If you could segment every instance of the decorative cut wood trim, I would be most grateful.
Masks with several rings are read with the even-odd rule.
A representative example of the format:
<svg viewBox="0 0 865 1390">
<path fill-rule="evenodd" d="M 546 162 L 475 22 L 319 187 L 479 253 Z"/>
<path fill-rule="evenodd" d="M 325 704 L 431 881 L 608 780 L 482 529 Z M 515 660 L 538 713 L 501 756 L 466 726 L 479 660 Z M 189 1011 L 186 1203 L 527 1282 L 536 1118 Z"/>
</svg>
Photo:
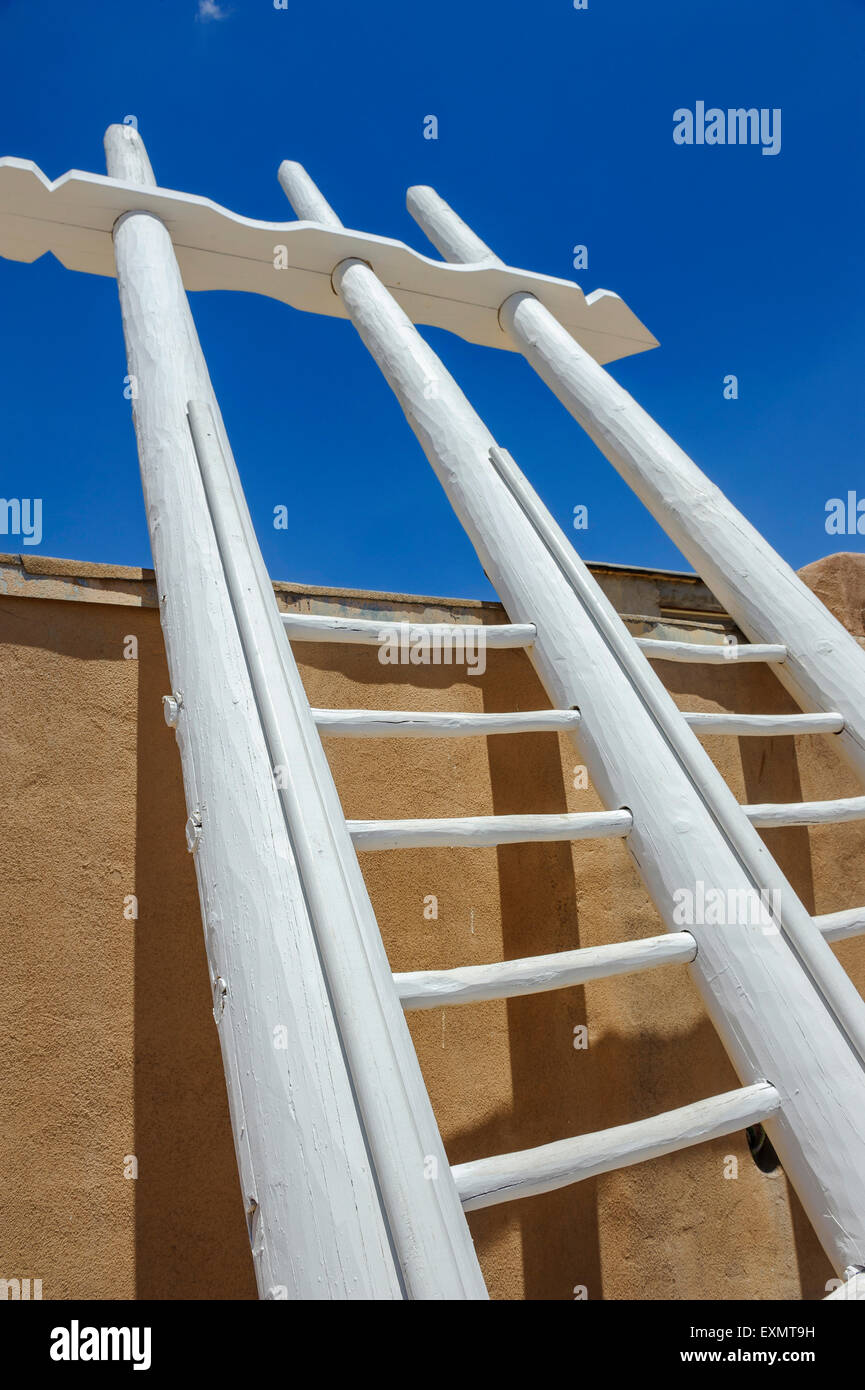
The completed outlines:
<svg viewBox="0 0 865 1390">
<path fill-rule="evenodd" d="M 509 351 L 515 350 L 497 320 L 501 302 L 520 289 L 531 291 L 550 306 L 598 359 L 608 362 L 656 347 L 657 341 L 617 294 L 601 289 L 586 296 L 575 282 L 496 265 L 465 268 L 424 257 L 399 241 L 336 227 L 262 221 L 240 216 L 204 197 L 73 170 L 51 182 L 32 161 L 4 157 L 0 163 L 0 255 L 29 263 L 50 250 L 66 268 L 113 277 L 112 230 L 118 218 L 130 209 L 154 216 L 169 228 L 186 290 L 243 290 L 264 295 L 302 310 L 330 316 L 347 316 L 331 285 L 332 270 L 349 256 L 373 266 L 413 321 L 449 330 L 472 342 Z"/>
</svg>

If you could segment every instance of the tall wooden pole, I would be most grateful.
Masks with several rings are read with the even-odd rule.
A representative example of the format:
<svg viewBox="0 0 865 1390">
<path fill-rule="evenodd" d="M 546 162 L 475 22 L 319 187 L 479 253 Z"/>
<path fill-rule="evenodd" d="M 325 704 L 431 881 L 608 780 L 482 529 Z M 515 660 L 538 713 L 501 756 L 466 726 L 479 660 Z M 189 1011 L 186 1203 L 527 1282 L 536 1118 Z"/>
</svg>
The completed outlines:
<svg viewBox="0 0 865 1390">
<path fill-rule="evenodd" d="M 486 1292 L 353 847 L 261 559 L 166 227 L 153 214 L 134 212 L 134 204 L 114 228 L 115 254 L 144 489 L 171 681 L 176 694 L 169 708 L 179 741 L 209 962 L 243 1192 L 260 1292 L 265 1296 L 300 1298 L 485 1298 Z M 126 182 L 151 184 L 154 177 L 137 131 L 114 125 L 105 136 L 109 174 Z"/>
<path fill-rule="evenodd" d="M 593 612 L 491 458 L 498 452 L 494 439 L 448 372 L 367 264 L 349 259 L 334 267 L 333 283 L 361 337 L 387 379 L 514 623 L 535 623 L 537 635 L 529 652 L 554 708 L 580 708 L 578 741 L 581 757 L 607 809 L 628 808 L 634 820 L 627 843 L 665 924 L 678 932 L 672 913 L 678 890 L 701 881 L 726 893 L 753 892 L 756 880 L 718 824 L 716 816 L 623 669 L 612 632 L 632 644 L 612 607 L 598 591 Z M 723 928 L 688 923 L 699 948 L 691 970 L 744 1086 L 770 1081 L 781 1097 L 781 1107 L 766 1124 L 786 1169 L 837 1270 L 865 1262 L 865 1072 L 825 995 L 802 966 L 785 934 L 736 923 Z M 339 226 L 339 220 L 301 166 L 287 161 L 280 168 L 280 181 L 299 218 Z M 827 980 L 849 1009 L 848 1024 L 862 1047 L 862 1003 L 823 942 Z M 718 798 L 731 795 L 704 753 L 706 783 Z M 755 836 L 766 874 L 777 868 Z M 587 570 L 581 582 L 595 590 Z"/>
<path fill-rule="evenodd" d="M 533 295 L 519 292 L 500 307 L 500 324 L 527 360 L 603 452 L 752 641 L 785 645 L 787 658 L 772 669 L 801 706 L 806 711 L 838 711 L 846 721 L 838 743 L 859 775 L 865 782 L 865 652 L 769 544 L 632 396 L 609 375 Z M 476 262 L 503 263 L 431 187 L 420 186 L 408 189 L 407 208 L 446 260 L 462 263 Z"/>
</svg>

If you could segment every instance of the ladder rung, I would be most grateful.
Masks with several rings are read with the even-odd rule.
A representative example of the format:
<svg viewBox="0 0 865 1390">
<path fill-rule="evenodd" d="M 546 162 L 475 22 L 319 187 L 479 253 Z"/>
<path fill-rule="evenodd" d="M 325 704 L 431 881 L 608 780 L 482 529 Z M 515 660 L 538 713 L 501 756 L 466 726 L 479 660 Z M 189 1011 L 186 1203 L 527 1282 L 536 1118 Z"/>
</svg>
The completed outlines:
<svg viewBox="0 0 865 1390">
<path fill-rule="evenodd" d="M 499 963 L 442 970 L 396 973 L 394 979 L 404 1010 L 417 1010 L 533 994 L 575 986 L 593 980 L 643 971 L 667 964 L 688 962 L 696 958 L 697 944 L 690 932 L 680 932 L 636 940 L 520 959 Z"/>
<path fill-rule="evenodd" d="M 585 813 L 483 816 L 462 818 L 353 821 L 346 822 L 356 849 L 372 850 L 433 847 L 474 847 L 526 842 L 566 841 L 627 835 L 633 826 L 632 816 L 627 809 Z"/>
<path fill-rule="evenodd" d="M 407 641 L 414 642 L 426 638 L 446 645 L 469 630 L 474 639 L 476 629 L 482 629 L 484 646 L 488 649 L 506 649 L 530 646 L 537 634 L 534 624 L 500 624 L 490 625 L 474 624 L 418 623 L 401 620 L 349 618 L 309 614 L 283 613 L 281 619 L 288 639 L 306 641 L 329 641 L 356 644 L 378 644 L 386 640 L 385 636 L 403 628 L 408 630 Z"/>
<path fill-rule="evenodd" d="M 547 1192 L 599 1174 L 645 1161 L 758 1124 L 781 1107 L 780 1097 L 774 1086 L 764 1081 L 643 1120 L 525 1150 L 457 1165 L 451 1169 L 465 1210 L 473 1210 L 503 1202 Z"/>
<path fill-rule="evenodd" d="M 828 824 L 865 819 L 865 796 L 813 802 L 744 805 L 742 809 L 754 827 L 765 828 Z"/>
<path fill-rule="evenodd" d="M 765 644 L 698 644 L 639 637 L 635 640 L 649 658 L 683 662 L 736 665 L 741 662 L 783 662 L 787 655 L 787 648 L 781 645 Z"/>
<path fill-rule="evenodd" d="M 860 907 L 827 914 L 820 915 L 814 917 L 815 924 L 828 941 L 836 941 L 865 934 L 865 907 Z"/>
<path fill-rule="evenodd" d="M 738 736 L 790 736 L 804 734 L 832 734 L 841 732 L 844 727 L 844 719 L 839 713 L 810 713 L 778 715 L 748 715 L 720 713 L 685 712 L 684 717 L 687 723 L 698 732 Z"/>
<path fill-rule="evenodd" d="M 429 712 L 347 709 L 312 709 L 313 719 L 321 732 L 330 736 L 367 738 L 386 737 L 426 737 L 510 734 L 575 729 L 579 724 L 580 716 L 577 710 L 548 710 L 506 713 Z"/>
<path fill-rule="evenodd" d="M 690 962 L 696 957 L 697 944 L 689 932 L 680 932 L 631 941 L 491 964 L 450 969 L 394 973 L 394 980 L 404 1010 L 419 1010 L 521 996 L 571 987 L 594 980 L 643 971 L 667 964 Z M 865 935 L 865 906 L 814 917 L 814 923 L 829 942 Z"/>
</svg>

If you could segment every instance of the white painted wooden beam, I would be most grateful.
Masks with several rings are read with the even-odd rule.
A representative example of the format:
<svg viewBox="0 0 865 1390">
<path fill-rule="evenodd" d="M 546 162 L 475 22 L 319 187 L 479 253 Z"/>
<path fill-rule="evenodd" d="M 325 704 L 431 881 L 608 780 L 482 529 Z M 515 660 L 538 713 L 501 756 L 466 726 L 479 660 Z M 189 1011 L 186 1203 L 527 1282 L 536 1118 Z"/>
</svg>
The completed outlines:
<svg viewBox="0 0 865 1390">
<path fill-rule="evenodd" d="M 745 715 L 722 713 L 683 712 L 684 719 L 695 732 L 743 737 L 752 736 L 794 736 L 810 734 L 837 734 L 844 728 L 843 717 L 835 713 L 768 715 Z"/>
<path fill-rule="evenodd" d="M 852 798 L 796 803 L 773 803 L 745 805 L 742 809 L 753 826 L 760 828 L 769 828 L 829 824 L 865 819 L 865 796 Z"/>
<path fill-rule="evenodd" d="M 815 924 L 828 942 L 833 942 L 865 934 L 865 907 L 860 907 L 827 914 L 819 915 L 814 918 Z"/>
<path fill-rule="evenodd" d="M 486 1297 L 483 1283 L 453 1183 L 426 1181 L 426 1158 L 444 1153 L 372 911 L 257 544 L 187 302 L 168 229 L 155 215 L 133 209 L 120 217 L 113 236 L 130 375 L 137 385 L 133 408 L 180 747 L 212 987 L 256 1276 L 261 1296 L 298 1299 Z M 105 136 L 109 170 L 124 180 L 141 180 L 149 166 L 137 131 L 114 125 Z M 284 789 L 277 792 L 274 774 L 276 748 L 285 750 Z M 192 442 L 189 402 L 201 402 Z"/>
<path fill-rule="evenodd" d="M 176 722 L 212 988 L 240 1176 L 238 1199 L 247 1208 L 256 1278 L 261 1298 L 400 1298 L 402 1293 L 332 1012 L 296 862 L 274 783 L 269 756 L 189 431 L 186 402 L 192 394 L 214 399 L 166 227 L 149 213 L 123 216 L 116 229 L 117 276 L 130 373 L 137 387 L 133 410 L 170 677 L 179 704 Z M 110 170 L 143 182 L 149 167 L 141 139 L 128 127 L 112 127 L 105 138 Z M 283 1028 L 284 1050 L 273 1045 L 275 1028 Z"/>
<path fill-rule="evenodd" d="M 232 290 L 259 293 L 309 312 L 345 318 L 344 309 L 330 287 L 332 267 L 351 255 L 373 265 L 413 321 L 447 329 L 471 341 L 509 351 L 515 350 L 498 322 L 498 305 L 518 289 L 530 290 L 550 305 L 600 360 L 609 361 L 656 347 L 657 341 L 618 295 L 600 289 L 587 296 L 574 282 L 494 264 L 466 269 L 424 257 L 401 242 L 335 226 L 269 222 L 243 217 L 203 197 L 72 170 L 52 183 L 31 160 L 0 158 L 0 256 L 30 262 L 50 250 L 67 268 L 107 276 L 115 274 L 111 250 L 112 228 L 118 217 L 131 208 L 152 213 L 170 229 L 186 290 Z"/>
<path fill-rule="evenodd" d="M 710 810 L 743 864 L 747 865 L 753 881 L 767 901 L 771 901 L 789 943 L 837 1015 L 861 1060 L 865 1061 L 865 1007 L 858 992 L 814 932 L 812 919 L 772 858 L 765 858 L 765 848 L 719 773 L 695 739 L 669 693 L 635 652 L 634 644 L 625 637 L 623 625 L 580 561 L 572 546 L 507 452 L 494 445 L 489 452 L 492 463 L 560 570 L 583 601 L 599 631 L 603 632 L 669 745 L 699 798 Z"/>
<path fill-rule="evenodd" d="M 519 292 L 501 303 L 500 320 L 513 342 L 635 492 L 752 642 L 784 646 L 787 658 L 776 666 L 779 678 L 804 711 L 839 711 L 846 724 L 838 744 L 865 782 L 865 651 L 751 524 L 622 386 L 589 356 L 548 307 L 530 293 Z M 459 264 L 469 249 L 474 255 L 482 244 L 474 235 L 469 247 L 465 225 L 431 187 L 409 189 L 407 208 L 447 260 Z M 502 264 L 487 246 L 486 264 Z"/>
<path fill-rule="evenodd" d="M 587 1178 L 649 1160 L 741 1130 L 777 1114 L 782 1100 L 773 1085 L 762 1082 L 691 1104 L 651 1118 L 517 1152 L 456 1165 L 452 1171 L 466 1211 L 555 1190 Z"/>
<path fill-rule="evenodd" d="M 394 979 L 404 1010 L 419 1010 L 527 995 L 573 987 L 595 980 L 640 972 L 664 965 L 692 961 L 697 953 L 697 942 L 688 931 L 478 966 L 468 966 L 452 969 L 394 973 Z"/>
<path fill-rule="evenodd" d="M 376 850 L 431 847 L 479 847 L 531 842 L 550 842 L 627 836 L 632 826 L 632 818 L 627 810 L 553 814 L 500 815 L 452 818 L 385 820 L 348 820 L 348 829 L 357 850 Z"/>
<path fill-rule="evenodd" d="M 320 731 L 330 736 L 375 738 L 486 735 L 501 733 L 538 732 L 548 730 L 575 730 L 579 722 L 579 712 L 555 710 L 507 713 L 468 713 L 346 709 L 313 709 L 313 716 Z M 744 715 L 721 713 L 683 712 L 683 718 L 696 732 L 742 737 L 790 736 L 838 733 L 844 725 L 841 716 L 832 714 Z"/>
<path fill-rule="evenodd" d="M 666 935 L 490 964 L 447 969 L 395 973 L 394 978 L 403 1007 L 407 1010 L 418 1010 L 533 994 L 581 985 L 594 980 L 639 972 L 667 964 L 689 962 L 695 959 L 698 947 L 690 932 L 679 932 Z M 865 934 L 865 907 L 814 917 L 814 923 L 828 941 L 837 941 Z"/>
<path fill-rule="evenodd" d="M 779 645 L 748 643 L 725 644 L 703 644 L 637 637 L 635 641 L 649 659 L 653 659 L 700 664 L 722 664 L 733 666 L 743 663 L 761 662 L 774 663 L 784 662 L 786 656 L 786 647 Z"/>
<path fill-rule="evenodd" d="M 291 641 L 327 641 L 377 644 L 386 640 L 395 629 L 405 628 L 410 631 L 412 641 L 424 637 L 431 641 L 446 639 L 460 625 L 425 623 L 396 619 L 362 619 L 313 614 L 282 613 L 282 622 Z M 635 637 L 635 642 L 649 658 L 697 664 L 729 664 L 783 661 L 786 651 L 784 647 L 755 644 L 701 644 Z M 531 645 L 536 633 L 535 624 L 483 624 L 483 641 L 488 649 L 520 648 Z M 463 631 L 476 625 L 462 626 Z"/>
<path fill-rule="evenodd" d="M 438 1162 L 444 1152 L 411 1040 L 401 1014 L 385 952 L 325 756 L 313 723 L 302 683 L 280 623 L 275 598 L 258 546 L 233 459 L 229 465 L 209 404 L 189 403 L 190 425 L 243 646 L 304 889 L 378 1187 L 381 1192 L 388 1231 L 409 1298 L 485 1298 L 486 1292 L 466 1224 L 457 1219 L 456 1195 L 446 1182 L 440 1191 L 431 1191 L 426 1173 L 431 1156 Z"/>
<path fill-rule="evenodd" d="M 578 726 L 580 716 L 578 711 L 547 710 L 507 713 L 433 712 L 352 709 L 344 710 L 314 708 L 312 714 L 320 733 L 333 737 L 377 738 L 392 737 L 456 737 L 572 730 Z"/>
<path fill-rule="evenodd" d="M 690 969 L 744 1086 L 769 1078 L 784 1100 L 766 1128 L 836 1270 L 865 1258 L 865 1005 L 811 919 L 612 607 L 559 531 L 558 546 L 495 464 L 496 442 L 446 369 L 368 266 L 350 260 L 335 268 L 333 282 L 364 342 L 382 369 L 513 622 L 534 623 L 538 631 L 529 653 L 553 709 L 579 708 L 578 755 L 606 807 L 628 807 L 634 824 L 625 843 L 667 928 L 679 931 L 674 912 L 682 890 L 701 882 L 723 893 L 775 892 L 779 933 L 692 927 L 700 950 Z M 296 166 L 281 166 L 281 181 L 291 200 L 296 195 Z"/>
<path fill-rule="evenodd" d="M 457 633 L 469 634 L 475 642 L 482 642 L 487 649 L 514 649 L 529 646 L 534 639 L 536 630 L 533 624 L 447 624 L 425 623 L 396 619 L 375 620 L 292 613 L 282 613 L 281 620 L 287 635 L 291 641 L 328 641 L 352 644 L 381 644 L 389 640 L 394 631 L 400 636 L 404 630 L 406 643 L 428 640 L 432 643 L 442 643 L 454 638 Z"/>
</svg>

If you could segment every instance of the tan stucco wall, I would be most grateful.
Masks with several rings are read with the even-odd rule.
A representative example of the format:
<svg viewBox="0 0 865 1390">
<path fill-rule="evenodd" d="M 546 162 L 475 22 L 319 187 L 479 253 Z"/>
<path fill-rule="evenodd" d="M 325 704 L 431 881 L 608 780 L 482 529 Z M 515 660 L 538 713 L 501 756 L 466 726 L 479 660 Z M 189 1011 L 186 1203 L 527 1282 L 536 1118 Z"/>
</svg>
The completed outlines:
<svg viewBox="0 0 865 1390">
<path fill-rule="evenodd" d="M 0 556 L 0 723 L 6 772 L 0 791 L 0 1056 L 0 1276 L 42 1278 L 44 1297 L 250 1298 L 255 1296 L 205 965 L 177 751 L 159 703 L 169 686 L 150 573 Z M 569 1299 L 584 1284 L 590 1298 L 818 1298 L 832 1273 L 782 1175 L 758 1172 L 742 1134 L 534 1199 L 489 1209 L 469 1218 L 493 1297 Z M 551 994 L 410 1016 L 412 1032 L 451 1160 L 460 1161 L 637 1119 L 737 1084 L 685 968 L 672 967 Z M 610 842 L 365 854 L 362 864 L 394 969 L 456 966 L 654 934 L 659 920 L 622 846 Z M 327 742 L 346 815 L 364 817 L 587 810 L 598 801 L 571 784 L 578 755 L 568 740 L 545 734 L 480 740 Z M 507 710 L 547 705 L 524 653 L 491 653 L 482 679 L 455 668 L 381 666 L 373 648 L 304 644 L 295 647 L 310 699 L 319 705 Z M 706 743 L 742 801 L 836 797 L 858 791 L 829 739 L 714 739 Z M 852 825 L 772 832 L 766 840 L 812 911 L 825 912 L 865 902 L 864 828 Z M 679 636 L 730 627 L 699 582 L 598 566 L 598 577 L 637 631 Z M 768 668 L 752 666 L 692 667 L 665 663 L 656 667 L 683 708 L 778 712 L 794 708 Z M 503 620 L 498 606 L 317 591 L 277 585 L 282 606 L 318 611 Z M 808 579 L 859 635 L 865 585 L 861 557 L 837 557 L 809 569 Z M 865 941 L 835 948 L 862 988 L 865 984 Z M 588 1050 L 572 1046 L 577 1024 L 588 1025 Z M 128 894 L 138 896 L 138 921 L 123 918 Z M 438 898 L 438 920 L 424 919 L 423 901 Z M 738 1158 L 738 1178 L 724 1177 L 726 1156 Z M 130 634 L 138 638 L 137 660 L 123 657 Z M 129 1154 L 138 1159 L 138 1178 L 123 1176 Z"/>
</svg>

